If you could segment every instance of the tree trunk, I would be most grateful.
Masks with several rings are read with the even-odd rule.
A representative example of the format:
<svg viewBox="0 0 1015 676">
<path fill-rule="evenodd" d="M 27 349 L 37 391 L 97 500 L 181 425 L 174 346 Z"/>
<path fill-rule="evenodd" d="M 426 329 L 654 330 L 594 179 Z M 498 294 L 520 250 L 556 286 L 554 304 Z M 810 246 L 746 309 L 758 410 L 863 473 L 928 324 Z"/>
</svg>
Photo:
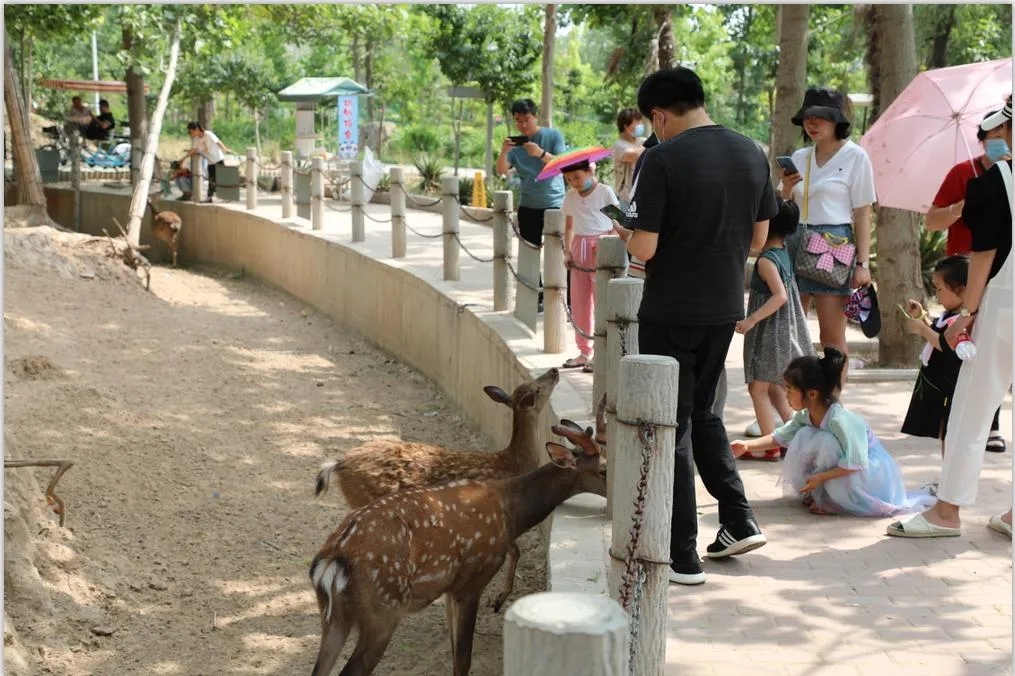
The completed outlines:
<svg viewBox="0 0 1015 676">
<path fill-rule="evenodd" d="M 883 324 L 879 339 L 879 361 L 882 366 L 901 367 L 914 364 L 921 349 L 921 339 L 906 332 L 898 313 L 891 310 L 909 298 L 921 298 L 924 293 L 921 270 L 918 221 L 914 212 L 880 207 L 876 212 L 877 232 L 877 263 L 879 302 L 882 312 Z M 912 5 L 904 4 L 892 5 L 871 5 L 868 16 L 869 38 L 869 63 L 875 66 L 871 71 L 872 92 L 876 79 L 877 89 L 873 122 L 882 108 L 888 106 L 914 78 L 917 72 Z"/>
<path fill-rule="evenodd" d="M 139 172 L 139 179 L 134 188 L 129 214 L 130 214 L 127 230 L 129 242 L 136 247 L 139 243 L 141 223 L 147 204 L 154 165 L 155 153 L 158 146 L 159 137 L 170 93 L 175 76 L 179 52 L 181 24 L 177 20 L 170 48 L 169 60 L 161 92 L 151 122 L 151 127 Z M 199 176 L 194 180 L 200 180 Z"/>
<path fill-rule="evenodd" d="M 33 84 L 34 56 L 33 41 L 29 40 L 25 46 L 24 65 L 24 73 L 25 83 L 22 91 L 23 101 L 26 119 L 30 125 L 31 115 L 33 108 Z"/>
<path fill-rule="evenodd" d="M 956 5 L 937 5 L 933 9 L 937 14 L 934 36 L 932 41 L 931 50 L 927 63 L 927 69 L 945 68 L 948 64 L 947 59 L 947 50 L 951 32 L 955 24 L 956 12 Z"/>
<path fill-rule="evenodd" d="M 128 119 L 130 131 L 131 149 L 131 180 L 132 186 L 137 186 L 142 155 L 145 150 L 144 143 L 148 128 L 147 109 L 144 91 L 144 75 L 131 65 L 127 69 L 125 76 L 128 104 Z M 133 35 L 129 27 L 123 27 L 122 32 L 122 48 L 129 54 L 132 49 Z"/>
<path fill-rule="evenodd" d="M 379 116 L 378 131 L 376 152 L 378 161 L 381 161 L 382 152 L 384 140 L 385 105 L 382 101 L 379 106 Z"/>
<path fill-rule="evenodd" d="M 352 37 L 351 48 L 351 52 L 354 76 L 356 82 L 363 83 L 362 61 L 360 53 L 359 37 L 354 34 Z"/>
<path fill-rule="evenodd" d="M 737 124 L 744 124 L 746 117 L 746 73 L 748 62 L 748 54 L 746 46 L 748 41 L 755 14 L 752 5 L 747 5 L 746 9 L 747 13 L 742 39 L 745 46 L 739 55 L 735 60 L 737 72 L 738 86 L 736 117 Z"/>
<path fill-rule="evenodd" d="M 261 157 L 262 153 L 260 129 L 261 115 L 258 109 L 254 108 L 252 111 L 254 121 L 255 141 L 255 145 L 258 157 Z"/>
<path fill-rule="evenodd" d="M 212 128 L 214 119 L 215 107 L 214 97 L 212 96 L 205 101 L 198 102 L 197 109 L 197 120 L 202 127 L 206 129 Z"/>
<path fill-rule="evenodd" d="M 675 67 L 675 41 L 672 24 L 672 7 L 668 5 L 658 5 L 653 7 L 653 14 L 658 30 L 657 38 L 658 48 L 658 69 L 670 69 Z"/>
<path fill-rule="evenodd" d="M 557 5 L 548 3 L 545 8 L 542 68 L 542 91 L 540 113 L 540 122 L 543 127 L 552 127 L 552 106 L 554 51 L 557 22 Z"/>
<path fill-rule="evenodd" d="M 775 157 L 791 154 L 800 141 L 800 128 L 792 124 L 791 118 L 802 101 L 806 82 L 808 39 L 809 5 L 785 4 L 780 6 L 778 28 L 779 59 L 776 77 L 776 93 L 773 114 L 771 120 L 772 132 L 770 152 L 770 160 L 774 174 L 779 177 L 780 171 L 775 162 Z"/>
<path fill-rule="evenodd" d="M 15 179 L 18 186 L 18 203 L 39 209 L 45 215 L 46 200 L 44 195 L 39 167 L 32 145 L 28 118 L 25 114 L 25 105 L 21 98 L 21 92 L 17 82 L 10 47 L 10 41 L 5 33 L 5 60 L 4 67 L 5 107 L 11 131 L 11 140 L 16 170 Z"/>
<path fill-rule="evenodd" d="M 365 86 L 372 91 L 373 87 L 373 45 L 368 42 L 366 50 L 365 61 Z M 367 96 L 367 110 L 369 122 L 374 122 L 375 114 L 375 96 Z"/>
</svg>

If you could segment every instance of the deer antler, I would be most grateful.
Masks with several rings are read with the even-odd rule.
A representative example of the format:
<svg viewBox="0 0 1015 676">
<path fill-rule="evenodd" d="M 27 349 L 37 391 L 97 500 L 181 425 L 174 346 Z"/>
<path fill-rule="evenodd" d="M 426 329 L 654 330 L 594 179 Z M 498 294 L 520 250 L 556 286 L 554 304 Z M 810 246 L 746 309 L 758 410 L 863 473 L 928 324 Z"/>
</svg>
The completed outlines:
<svg viewBox="0 0 1015 676">
<path fill-rule="evenodd" d="M 607 434 L 606 419 L 605 415 L 606 411 L 607 394 L 603 393 L 596 407 L 595 414 L 595 440 L 599 445 L 603 456 L 606 457 L 607 453 Z"/>
<path fill-rule="evenodd" d="M 578 447 L 587 454 L 596 456 L 601 455 L 601 450 L 594 437 L 594 431 L 592 427 L 588 427 L 583 431 L 578 431 L 569 427 L 561 425 L 555 425 L 551 427 L 553 433 L 566 439 Z"/>
</svg>

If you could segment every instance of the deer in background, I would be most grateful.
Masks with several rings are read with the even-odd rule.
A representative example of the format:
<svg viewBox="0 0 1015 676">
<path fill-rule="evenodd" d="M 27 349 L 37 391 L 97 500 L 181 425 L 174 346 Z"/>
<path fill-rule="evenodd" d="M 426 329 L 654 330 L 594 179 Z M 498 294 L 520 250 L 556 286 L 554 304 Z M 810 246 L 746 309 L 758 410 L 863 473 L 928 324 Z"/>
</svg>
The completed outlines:
<svg viewBox="0 0 1015 676">
<path fill-rule="evenodd" d="M 517 560 L 516 538 L 544 520 L 559 504 L 579 493 L 603 489 L 599 451 L 592 428 L 583 431 L 571 422 L 551 427 L 553 432 L 576 444 L 576 450 L 550 441 L 546 446 L 551 462 L 521 476 L 503 480 L 479 482 L 467 481 L 398 493 L 351 512 L 327 540 L 309 569 L 320 613 L 322 637 L 312 676 L 329 676 L 354 628 L 360 633 L 355 648 L 340 676 L 367 676 L 374 671 L 403 617 L 420 611 L 444 594 L 455 676 L 469 675 L 474 631 L 481 594 L 513 549 Z"/>
<path fill-rule="evenodd" d="M 438 445 L 407 442 L 373 441 L 347 452 L 341 460 L 325 463 L 317 475 L 315 493 L 318 497 L 327 492 L 333 475 L 337 475 L 340 488 L 349 507 L 356 508 L 397 492 L 465 479 L 479 480 L 500 479 L 520 475 L 538 466 L 534 451 L 538 443 L 538 431 L 542 414 L 559 379 L 559 369 L 553 368 L 534 380 L 519 385 L 509 397 L 500 387 L 488 386 L 483 390 L 494 401 L 512 409 L 512 435 L 508 445 L 495 453 L 484 451 L 454 451 Z"/>
<path fill-rule="evenodd" d="M 177 267 L 178 242 L 182 227 L 182 220 L 179 215 L 171 211 L 159 211 L 149 198 L 148 205 L 152 212 L 152 230 L 153 236 L 167 244 L 170 248 L 172 259 L 172 266 Z"/>
</svg>

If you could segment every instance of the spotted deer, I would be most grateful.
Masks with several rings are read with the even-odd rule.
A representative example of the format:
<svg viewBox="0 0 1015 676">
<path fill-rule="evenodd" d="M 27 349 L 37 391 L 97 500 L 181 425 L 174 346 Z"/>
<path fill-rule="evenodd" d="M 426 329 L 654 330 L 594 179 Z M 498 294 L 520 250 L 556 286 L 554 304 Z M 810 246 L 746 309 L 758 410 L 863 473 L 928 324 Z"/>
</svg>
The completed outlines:
<svg viewBox="0 0 1015 676">
<path fill-rule="evenodd" d="M 555 425 L 551 430 L 578 446 L 572 449 L 550 441 L 545 446 L 551 461 L 524 475 L 508 479 L 482 482 L 468 481 L 398 493 L 351 512 L 330 536 L 309 567 L 320 613 L 322 637 L 312 676 L 329 676 L 354 628 L 360 633 L 356 646 L 340 676 L 367 676 L 374 671 L 401 620 L 407 615 L 421 611 L 443 594 L 456 676 L 469 675 L 473 637 L 481 595 L 512 549 L 517 554 L 516 538 L 544 520 L 562 502 L 578 493 L 602 490 L 600 452 L 591 427 L 581 432 L 570 425 Z"/>
<path fill-rule="evenodd" d="M 176 268 L 179 241 L 179 237 L 182 229 L 182 220 L 179 215 L 171 211 L 159 211 L 149 198 L 148 205 L 152 212 L 152 222 L 151 227 L 153 235 L 167 244 L 170 249 L 172 260 L 172 266 Z"/>
<path fill-rule="evenodd" d="M 401 491 L 466 479 L 478 480 L 499 479 L 520 475 L 538 467 L 535 450 L 538 444 L 538 431 L 542 414 L 559 379 L 559 369 L 553 368 L 536 379 L 519 385 L 510 396 L 499 387 L 487 386 L 483 390 L 494 401 L 512 409 L 512 436 L 507 446 L 496 452 L 451 450 L 438 445 L 407 442 L 373 441 L 347 452 L 341 460 L 324 463 L 317 476 L 315 494 L 319 497 L 327 491 L 333 475 L 337 475 L 342 494 L 350 507 L 357 508 L 384 497 Z"/>
</svg>

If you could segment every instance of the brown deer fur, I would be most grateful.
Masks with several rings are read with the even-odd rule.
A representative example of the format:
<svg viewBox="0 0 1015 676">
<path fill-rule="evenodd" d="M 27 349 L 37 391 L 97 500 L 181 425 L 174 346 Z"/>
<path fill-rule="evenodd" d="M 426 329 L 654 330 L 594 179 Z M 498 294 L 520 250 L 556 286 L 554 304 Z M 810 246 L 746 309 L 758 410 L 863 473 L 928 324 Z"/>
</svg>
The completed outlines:
<svg viewBox="0 0 1015 676">
<path fill-rule="evenodd" d="M 373 441 L 347 452 L 341 460 L 324 464 L 317 477 L 315 493 L 318 497 L 328 490 L 332 475 L 337 475 L 342 494 L 350 507 L 357 508 L 400 491 L 446 483 L 463 479 L 481 480 L 506 478 L 523 474 L 537 467 L 534 451 L 538 443 L 538 429 L 543 412 L 559 379 L 559 371 L 554 367 L 535 380 L 519 385 L 509 397 L 500 387 L 488 386 L 483 389 L 490 398 L 511 408 L 513 413 L 512 434 L 509 444 L 498 452 L 455 451 L 436 445 L 406 442 Z"/>
<path fill-rule="evenodd" d="M 521 476 L 497 481 L 462 481 L 442 486 L 401 492 L 372 503 L 349 514 L 327 540 L 309 568 L 320 612 L 322 637 L 312 676 L 329 676 L 354 628 L 360 632 L 356 647 L 340 676 L 367 676 L 373 672 L 402 618 L 421 610 L 444 594 L 454 663 L 454 676 L 467 676 L 470 670 L 473 635 L 481 594 L 501 566 L 519 536 L 545 519 L 560 503 L 578 493 L 603 489 L 599 453 L 591 427 L 581 433 L 568 426 L 554 426 L 552 431 L 580 446 L 575 450 L 550 442 L 545 445 L 552 462 Z"/>
<path fill-rule="evenodd" d="M 170 248 L 172 259 L 172 266 L 176 268 L 179 239 L 182 228 L 182 220 L 179 215 L 171 211 L 159 211 L 149 199 L 148 204 L 153 214 L 151 225 L 153 236 L 167 244 Z"/>
</svg>

